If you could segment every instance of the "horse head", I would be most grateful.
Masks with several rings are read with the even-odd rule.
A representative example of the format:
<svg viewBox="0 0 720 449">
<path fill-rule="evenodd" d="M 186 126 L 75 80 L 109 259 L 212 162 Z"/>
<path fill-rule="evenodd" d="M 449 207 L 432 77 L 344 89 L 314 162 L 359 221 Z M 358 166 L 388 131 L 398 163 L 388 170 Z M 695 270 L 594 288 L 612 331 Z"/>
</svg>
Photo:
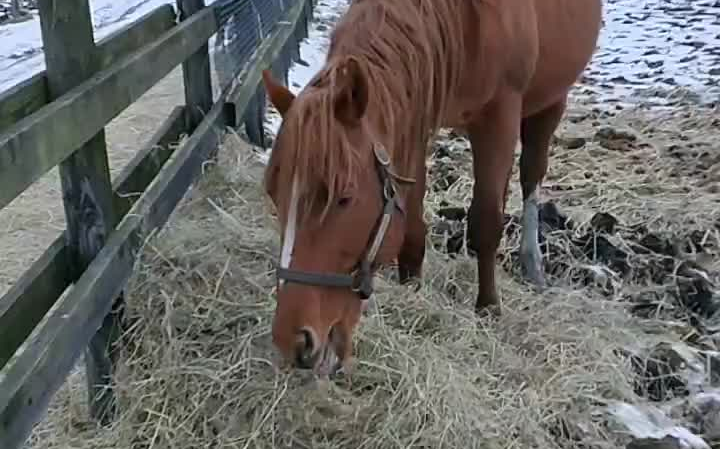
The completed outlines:
<svg viewBox="0 0 720 449">
<path fill-rule="evenodd" d="M 286 361 L 299 368 L 311 369 L 320 374 L 330 374 L 342 367 L 348 369 L 352 354 L 352 334 L 373 291 L 373 276 L 377 267 L 391 262 L 397 257 L 404 235 L 404 210 L 401 190 L 403 184 L 413 181 L 395 174 L 389 154 L 372 124 L 375 113 L 369 94 L 371 87 L 361 64 L 355 59 L 348 57 L 327 65 L 297 97 L 283 86 L 275 82 L 267 71 L 263 73 L 264 84 L 271 102 L 281 115 L 282 120 L 265 175 L 265 188 L 276 209 L 282 232 L 282 248 L 277 268 L 277 302 L 272 327 L 273 342 Z"/>
</svg>

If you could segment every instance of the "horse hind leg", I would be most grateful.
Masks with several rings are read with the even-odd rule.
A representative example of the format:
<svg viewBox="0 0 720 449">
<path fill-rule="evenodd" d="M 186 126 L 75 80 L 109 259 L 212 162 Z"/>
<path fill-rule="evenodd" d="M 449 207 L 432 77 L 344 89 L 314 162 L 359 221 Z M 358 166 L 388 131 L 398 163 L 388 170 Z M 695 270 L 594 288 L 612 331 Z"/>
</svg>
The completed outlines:
<svg viewBox="0 0 720 449">
<path fill-rule="evenodd" d="M 523 205 L 520 250 L 520 257 L 522 272 L 525 279 L 535 286 L 541 289 L 546 285 L 539 242 L 539 194 L 538 190 L 547 172 L 550 142 L 555 131 L 560 122 L 566 107 L 566 99 L 564 96 L 563 100 L 531 116 L 524 118 L 521 123 L 521 141 L 522 147 L 520 161 L 520 180 L 523 199 Z"/>
</svg>

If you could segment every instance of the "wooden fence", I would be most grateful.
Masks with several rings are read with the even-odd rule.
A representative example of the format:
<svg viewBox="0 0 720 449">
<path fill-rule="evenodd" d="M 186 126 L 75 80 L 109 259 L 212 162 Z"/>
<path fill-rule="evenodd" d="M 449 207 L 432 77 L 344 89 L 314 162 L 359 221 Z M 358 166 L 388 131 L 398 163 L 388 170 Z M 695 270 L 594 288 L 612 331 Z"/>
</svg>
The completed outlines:
<svg viewBox="0 0 720 449">
<path fill-rule="evenodd" d="M 203 161 L 213 157 L 225 126 L 235 126 L 257 100 L 262 69 L 276 66 L 288 52 L 288 45 L 305 36 L 313 0 L 286 0 L 283 15 L 241 68 L 213 101 L 208 40 L 223 26 L 221 9 L 236 0 L 223 0 L 206 7 L 203 0 L 177 0 L 179 18 L 170 4 L 158 8 L 98 43 L 94 43 L 89 0 L 38 0 L 46 64 L 46 70 L 0 95 L 0 210 L 55 166 L 59 167 L 67 228 L 0 299 L 0 449 L 21 448 L 35 424 L 42 418 L 51 399 L 84 351 L 92 417 L 104 424 L 112 421 L 117 405 L 110 385 L 117 353 L 115 347 L 123 328 L 124 290 L 143 240 L 163 225 L 200 172 Z M 175 108 L 161 126 L 111 184 L 104 128 L 110 121 L 181 63 L 183 72 L 186 105 Z M 182 134 L 189 137 L 175 150 L 171 144 L 180 140 Z M 285 59 L 280 65 L 286 71 L 289 65 Z"/>
</svg>

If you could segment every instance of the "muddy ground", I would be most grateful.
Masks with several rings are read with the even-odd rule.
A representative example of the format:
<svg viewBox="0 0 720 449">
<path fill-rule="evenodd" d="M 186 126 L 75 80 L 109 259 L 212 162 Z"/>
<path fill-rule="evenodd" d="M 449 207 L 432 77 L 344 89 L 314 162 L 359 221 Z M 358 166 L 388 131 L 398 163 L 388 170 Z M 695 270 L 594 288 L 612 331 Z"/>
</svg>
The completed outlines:
<svg viewBox="0 0 720 449">
<path fill-rule="evenodd" d="M 675 336 L 643 351 L 627 350 L 636 376 L 632 383 L 642 403 L 637 409 L 615 409 L 620 426 L 636 438 L 628 447 L 705 447 L 702 442 L 669 435 L 668 426 L 682 425 L 706 439 L 713 447 L 720 442 L 719 350 L 720 338 L 720 177 L 720 122 L 714 109 L 701 107 L 693 100 L 675 100 L 674 108 L 660 111 L 644 104 L 628 107 L 601 107 L 583 102 L 579 94 L 555 136 L 548 176 L 543 187 L 543 201 L 539 213 L 545 273 L 554 288 L 591 290 L 605 301 L 622 305 L 630 315 L 656 323 L 661 329 L 641 331 Z M 432 245 L 452 260 L 473 255 L 467 247 L 466 230 L 467 208 L 471 183 L 469 144 L 464 137 L 448 131 L 436 144 L 431 169 L 430 198 L 438 207 L 430 217 Z M 520 206 L 517 168 L 513 174 L 512 191 L 505 219 L 505 234 L 497 265 L 506 274 L 521 282 L 519 264 Z M 451 282 L 446 287 L 450 296 L 461 290 Z"/>
</svg>

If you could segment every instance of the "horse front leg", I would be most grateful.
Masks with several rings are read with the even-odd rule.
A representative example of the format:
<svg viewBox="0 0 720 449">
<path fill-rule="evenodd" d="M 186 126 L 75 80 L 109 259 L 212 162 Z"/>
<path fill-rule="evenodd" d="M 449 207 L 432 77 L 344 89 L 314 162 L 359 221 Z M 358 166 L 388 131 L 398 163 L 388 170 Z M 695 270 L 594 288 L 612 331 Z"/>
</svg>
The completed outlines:
<svg viewBox="0 0 720 449">
<path fill-rule="evenodd" d="M 475 251 L 477 260 L 478 290 L 476 305 L 476 312 L 489 311 L 494 314 L 500 313 L 495 277 L 495 266 L 496 254 L 503 232 L 503 216 L 507 187 L 512 167 L 514 150 L 519 138 L 521 111 L 521 97 L 515 94 L 507 95 L 487 106 L 477 123 L 468 128 L 473 154 L 473 164 L 474 178 L 473 197 L 468 216 L 468 246 Z"/>
<path fill-rule="evenodd" d="M 404 284 L 414 280 L 419 280 L 422 275 L 422 266 L 424 261 L 427 227 L 423 217 L 424 211 L 424 200 L 426 184 L 426 172 L 425 159 L 422 158 L 416 171 L 416 182 L 410 189 L 406 199 L 406 216 L 405 233 L 402 246 L 398 256 L 398 271 L 400 282 Z"/>
</svg>

